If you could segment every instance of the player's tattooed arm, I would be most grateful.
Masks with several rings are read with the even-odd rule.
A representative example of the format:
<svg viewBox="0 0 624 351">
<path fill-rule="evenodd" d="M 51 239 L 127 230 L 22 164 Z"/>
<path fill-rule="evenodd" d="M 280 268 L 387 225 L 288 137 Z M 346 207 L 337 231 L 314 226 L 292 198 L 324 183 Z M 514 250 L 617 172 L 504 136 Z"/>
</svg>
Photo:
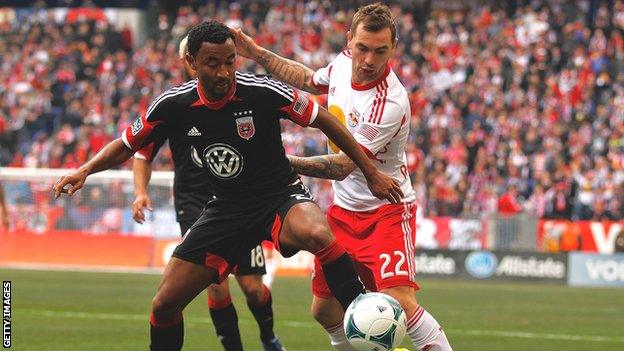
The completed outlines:
<svg viewBox="0 0 624 351">
<path fill-rule="evenodd" d="M 299 174 L 312 177 L 336 180 L 344 180 L 356 167 L 352 160 L 341 152 L 340 154 L 324 155 L 320 156 L 308 157 L 287 156 L 293 169 Z"/>
<path fill-rule="evenodd" d="M 297 88 L 313 94 L 320 94 L 321 92 L 311 84 L 311 78 L 314 72 L 313 70 L 302 64 L 282 57 L 256 44 L 253 39 L 246 34 L 239 28 L 231 28 L 231 32 L 234 34 L 237 48 L 237 53 L 242 56 L 253 60 L 263 66 L 267 71 L 278 79 Z"/>
<path fill-rule="evenodd" d="M 306 92 L 313 94 L 321 94 L 321 92 L 311 84 L 314 71 L 306 66 L 295 61 L 284 58 L 272 52 L 265 49 L 261 49 L 255 61 L 261 65 L 270 73 L 278 79 Z"/>
</svg>

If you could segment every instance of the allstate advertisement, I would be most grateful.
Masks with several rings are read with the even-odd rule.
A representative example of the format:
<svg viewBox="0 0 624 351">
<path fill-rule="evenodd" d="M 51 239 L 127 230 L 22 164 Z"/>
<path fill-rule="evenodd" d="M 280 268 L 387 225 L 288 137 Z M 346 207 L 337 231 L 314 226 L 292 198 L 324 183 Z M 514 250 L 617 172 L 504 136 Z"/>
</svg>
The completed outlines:
<svg viewBox="0 0 624 351">
<path fill-rule="evenodd" d="M 565 283 L 567 276 L 567 255 L 534 253 L 512 252 L 473 251 L 468 253 L 463 263 L 465 268 L 464 276 L 471 278 L 482 279 L 515 280 L 552 281 Z"/>
<path fill-rule="evenodd" d="M 615 287 L 624 287 L 624 254 L 604 255 L 576 252 L 570 253 L 569 260 L 569 275 L 568 284 L 574 286 L 592 286 Z"/>
<path fill-rule="evenodd" d="M 416 268 L 419 276 L 444 277 L 457 277 L 481 280 L 512 280 L 535 281 L 548 281 L 564 283 L 567 281 L 567 254 L 554 254 L 519 252 L 489 251 L 460 251 L 438 250 L 420 250 L 416 255 Z"/>
</svg>

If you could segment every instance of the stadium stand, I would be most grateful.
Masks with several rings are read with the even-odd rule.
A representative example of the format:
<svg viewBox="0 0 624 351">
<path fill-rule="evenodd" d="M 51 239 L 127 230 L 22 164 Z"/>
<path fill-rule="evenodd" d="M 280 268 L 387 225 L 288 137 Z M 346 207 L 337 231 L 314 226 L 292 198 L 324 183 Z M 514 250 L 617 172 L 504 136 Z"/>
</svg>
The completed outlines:
<svg viewBox="0 0 624 351">
<path fill-rule="evenodd" d="M 392 7 L 399 24 L 399 44 L 391 64 L 410 92 L 412 105 L 412 132 L 409 145 L 410 173 L 427 216 L 453 216 L 496 213 L 500 197 L 513 187 L 516 203 L 540 218 L 584 220 L 624 219 L 624 1 L 610 2 L 584 1 L 545 1 L 540 6 L 521 6 L 514 1 L 489 2 L 429 1 L 394 1 Z M 138 46 L 128 28 L 115 29 L 101 16 L 56 19 L 44 6 L 24 13 L 5 7 L 0 14 L 0 125 L 0 163 L 13 167 L 72 168 L 86 160 L 142 113 L 156 93 L 183 81 L 176 54 L 177 43 L 190 27 L 205 18 L 217 18 L 253 34 L 263 46 L 315 68 L 323 66 L 343 49 L 349 20 L 360 1 L 272 1 L 210 2 L 206 6 L 195 0 L 189 4 L 164 9 L 149 24 L 148 40 Z M 285 123 L 283 135 L 288 153 L 306 155 L 325 153 L 325 139 L 318 133 Z M 330 188 L 325 182 L 309 180 L 322 205 L 331 202 Z M 170 170 L 169 156 L 164 148 L 154 164 L 156 170 Z M 261 72 L 259 67 L 241 59 L 240 69 Z"/>
</svg>

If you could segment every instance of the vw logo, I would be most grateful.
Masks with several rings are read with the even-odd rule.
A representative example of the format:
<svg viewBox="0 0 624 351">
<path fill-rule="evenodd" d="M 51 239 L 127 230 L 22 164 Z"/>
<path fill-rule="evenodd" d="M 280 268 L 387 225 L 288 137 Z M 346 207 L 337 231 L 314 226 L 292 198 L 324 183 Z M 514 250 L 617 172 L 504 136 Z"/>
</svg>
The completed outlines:
<svg viewBox="0 0 624 351">
<path fill-rule="evenodd" d="M 201 158 L 194 147 L 191 147 L 191 158 L 195 164 L 201 167 L 205 163 L 212 174 L 221 179 L 229 179 L 237 177 L 241 172 L 243 168 L 243 157 L 238 151 L 231 146 L 223 143 L 215 143 L 205 148 Z"/>
<path fill-rule="evenodd" d="M 468 255 L 465 261 L 465 265 L 468 273 L 474 277 L 483 279 L 491 277 L 494 273 L 498 264 L 498 261 L 495 255 L 490 252 L 484 251 L 479 251 L 477 252 L 473 252 Z"/>
</svg>

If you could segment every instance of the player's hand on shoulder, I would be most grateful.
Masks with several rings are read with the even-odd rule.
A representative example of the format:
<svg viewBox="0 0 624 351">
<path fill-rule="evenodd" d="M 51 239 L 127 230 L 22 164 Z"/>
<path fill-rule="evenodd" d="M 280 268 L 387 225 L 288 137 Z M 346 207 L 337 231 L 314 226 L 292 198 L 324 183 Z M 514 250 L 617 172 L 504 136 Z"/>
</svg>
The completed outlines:
<svg viewBox="0 0 624 351">
<path fill-rule="evenodd" d="M 145 216 L 144 209 L 148 209 L 149 211 L 153 211 L 152 204 L 151 200 L 147 194 L 140 194 L 136 196 L 136 197 L 132 205 L 133 218 L 137 223 L 142 224 L 145 222 Z"/>
<path fill-rule="evenodd" d="M 58 182 L 54 185 L 53 189 L 55 198 L 59 198 L 61 194 L 65 193 L 71 196 L 77 191 L 83 187 L 86 180 L 88 174 L 84 170 L 78 169 L 68 173 L 60 178 Z"/>
<path fill-rule="evenodd" d="M 234 28 L 230 27 L 231 32 L 234 34 L 237 54 L 246 58 L 254 59 L 255 53 L 258 49 L 258 46 L 251 37 L 244 33 L 241 28 Z"/>
<path fill-rule="evenodd" d="M 393 204 L 401 202 L 403 195 L 400 185 L 397 181 L 393 179 L 389 176 L 376 170 L 367 180 L 369 189 L 374 196 L 380 199 L 385 199 L 389 201 Z"/>
</svg>

